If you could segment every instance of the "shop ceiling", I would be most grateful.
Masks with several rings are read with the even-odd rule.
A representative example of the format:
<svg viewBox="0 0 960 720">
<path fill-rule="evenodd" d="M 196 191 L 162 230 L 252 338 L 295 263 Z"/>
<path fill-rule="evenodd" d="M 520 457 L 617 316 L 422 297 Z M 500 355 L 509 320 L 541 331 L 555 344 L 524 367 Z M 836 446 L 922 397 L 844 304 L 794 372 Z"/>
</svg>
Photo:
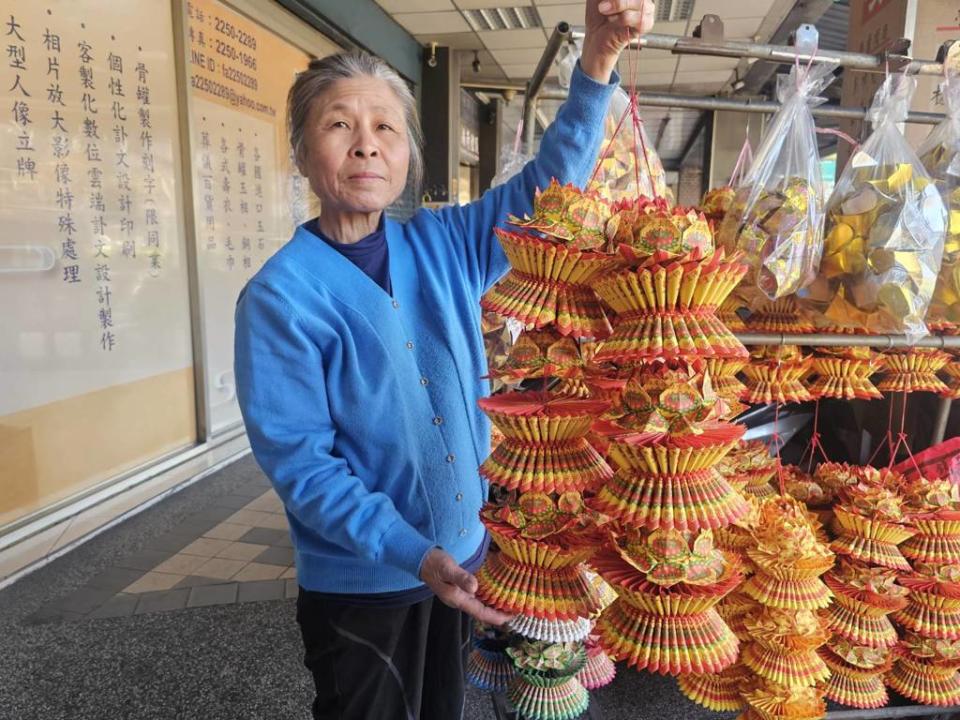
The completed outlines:
<svg viewBox="0 0 960 720">
<path fill-rule="evenodd" d="M 520 86 L 532 75 L 549 36 L 558 22 L 565 21 L 576 29 L 582 29 L 585 3 L 566 0 L 375 0 L 397 22 L 425 46 L 433 42 L 457 50 L 461 60 L 461 81 Z M 723 19 L 726 38 L 768 42 L 783 34 L 784 28 L 810 0 L 658 0 L 655 33 L 690 35 L 703 15 L 713 12 Z M 731 91 L 733 85 L 751 70 L 750 63 L 734 58 L 674 55 L 666 51 L 642 50 L 636 81 L 639 89 L 708 95 Z M 666 162 L 679 161 L 681 151 L 689 146 L 689 133 L 702 126 L 698 123 L 700 113 L 694 110 L 646 109 L 644 115 L 649 133 L 659 138 L 658 149 Z M 556 109 L 556 103 L 544 103 L 540 117 L 551 118 Z M 621 61 L 621 76 L 628 78 L 627 66 Z M 479 60 L 479 71 L 474 69 L 474 60 Z M 831 4 L 820 0 L 822 7 Z M 555 78 L 555 69 L 548 78 Z"/>
</svg>

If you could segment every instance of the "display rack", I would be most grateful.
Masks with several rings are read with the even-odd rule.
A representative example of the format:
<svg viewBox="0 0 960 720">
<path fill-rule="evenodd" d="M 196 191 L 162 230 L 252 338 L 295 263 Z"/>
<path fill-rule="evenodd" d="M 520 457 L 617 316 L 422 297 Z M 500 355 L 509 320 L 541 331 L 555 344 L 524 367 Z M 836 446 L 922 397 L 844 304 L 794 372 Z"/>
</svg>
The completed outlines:
<svg viewBox="0 0 960 720">
<path fill-rule="evenodd" d="M 649 34 L 632 42 L 632 47 L 666 50 L 674 54 L 749 58 L 781 64 L 808 63 L 834 63 L 843 68 L 878 73 L 893 71 L 940 77 L 944 71 L 943 62 L 951 42 L 943 44 L 937 61 L 915 59 L 904 54 L 910 43 L 902 40 L 893 46 L 905 52 L 889 52 L 876 55 L 835 51 L 803 52 L 789 46 L 727 40 L 723 38 L 723 23 L 717 15 L 705 15 L 692 37 L 657 34 Z M 741 333 L 736 336 L 745 345 L 853 346 L 883 349 L 910 348 L 960 349 L 960 337 L 928 336 L 915 339 L 897 335 L 856 335 L 825 333 L 795 334 L 765 333 Z M 554 29 L 534 73 L 524 87 L 463 83 L 466 88 L 515 90 L 524 92 L 523 132 L 528 150 L 533 146 L 537 105 L 540 100 L 563 100 L 567 93 L 543 90 L 547 75 L 564 43 L 583 36 L 561 21 Z M 753 113 L 774 113 L 781 107 L 779 102 L 761 100 L 643 92 L 638 95 L 638 105 L 652 107 L 671 107 L 711 111 L 724 110 Z M 867 710 L 830 710 L 825 716 L 830 720 L 873 720 L 921 717 L 946 719 L 960 711 L 960 707 L 938 707 L 919 705 L 906 705 Z M 815 116 L 863 120 L 868 108 L 849 108 L 828 104 L 811 109 Z M 934 426 L 933 445 L 943 440 L 952 404 L 951 398 L 940 398 Z M 493 694 L 492 699 L 495 717 L 499 720 L 515 720 L 517 716 L 509 707 L 502 695 Z M 906 123 L 937 124 L 945 117 L 942 113 L 909 112 Z M 593 697 L 585 718 L 601 720 L 602 716 L 599 705 Z M 714 713 L 716 718 L 734 718 L 736 713 Z"/>
</svg>

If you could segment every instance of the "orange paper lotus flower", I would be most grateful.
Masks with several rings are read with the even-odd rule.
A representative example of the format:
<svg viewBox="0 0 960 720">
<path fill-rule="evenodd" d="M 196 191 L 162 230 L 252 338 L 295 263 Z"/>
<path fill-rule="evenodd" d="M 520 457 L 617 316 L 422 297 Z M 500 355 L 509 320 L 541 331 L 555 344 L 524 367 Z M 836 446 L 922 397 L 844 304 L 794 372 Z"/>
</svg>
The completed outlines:
<svg viewBox="0 0 960 720">
<path fill-rule="evenodd" d="M 676 206 L 671 208 L 663 198 L 641 198 L 634 201 L 620 201 L 614 205 L 612 215 L 606 225 L 607 251 L 614 252 L 623 245 L 639 257 L 663 253 L 679 256 L 698 251 L 705 256 L 713 252 L 714 246 L 712 230 L 704 215 L 695 209 Z"/>
<path fill-rule="evenodd" d="M 556 240 L 570 244 L 580 249 L 599 249 L 605 241 L 605 227 L 611 216 L 611 207 L 598 193 L 582 190 L 571 184 L 562 185 L 554 178 L 544 191 L 536 190 L 533 205 L 533 217 L 518 218 L 514 216 L 509 216 L 509 223 L 521 227 L 536 230 Z"/>
</svg>

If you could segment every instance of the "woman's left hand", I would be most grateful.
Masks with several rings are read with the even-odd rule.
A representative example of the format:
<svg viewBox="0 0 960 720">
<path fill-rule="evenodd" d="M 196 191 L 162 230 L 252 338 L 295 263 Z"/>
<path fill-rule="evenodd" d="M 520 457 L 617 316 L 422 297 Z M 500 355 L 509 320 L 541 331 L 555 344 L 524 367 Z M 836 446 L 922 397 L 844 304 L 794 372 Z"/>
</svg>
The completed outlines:
<svg viewBox="0 0 960 720">
<path fill-rule="evenodd" d="M 585 34 L 581 59 L 581 67 L 587 75 L 604 84 L 608 83 L 621 53 L 631 39 L 647 32 L 653 27 L 655 14 L 655 0 L 586 0 Z"/>
</svg>

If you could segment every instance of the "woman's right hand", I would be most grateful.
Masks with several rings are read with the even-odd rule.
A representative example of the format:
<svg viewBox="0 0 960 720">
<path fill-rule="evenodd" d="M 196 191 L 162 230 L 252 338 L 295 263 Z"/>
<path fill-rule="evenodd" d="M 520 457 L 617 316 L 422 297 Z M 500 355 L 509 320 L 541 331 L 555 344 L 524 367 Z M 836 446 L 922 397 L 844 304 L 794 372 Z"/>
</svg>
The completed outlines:
<svg viewBox="0 0 960 720">
<path fill-rule="evenodd" d="M 608 83 L 621 53 L 627 46 L 631 39 L 649 32 L 653 25 L 655 16 L 655 0 L 586 0 L 585 34 L 581 56 L 581 67 L 586 74 L 602 84 Z"/>
<path fill-rule="evenodd" d="M 456 560 L 447 552 L 439 548 L 434 548 L 428 553 L 421 566 L 421 578 L 444 604 L 463 611 L 482 623 L 498 627 L 510 620 L 512 616 L 484 605 L 475 595 L 477 588 L 477 579 L 457 564 Z"/>
</svg>

